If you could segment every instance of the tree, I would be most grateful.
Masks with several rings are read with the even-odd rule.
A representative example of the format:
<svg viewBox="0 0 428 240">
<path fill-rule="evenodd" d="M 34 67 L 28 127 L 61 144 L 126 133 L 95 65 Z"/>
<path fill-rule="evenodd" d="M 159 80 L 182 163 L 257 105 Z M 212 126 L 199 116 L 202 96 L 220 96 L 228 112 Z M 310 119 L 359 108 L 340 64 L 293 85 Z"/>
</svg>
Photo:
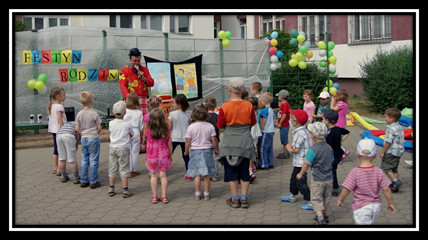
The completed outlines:
<svg viewBox="0 0 428 240">
<path fill-rule="evenodd" d="M 31 29 L 31 26 L 30 26 L 24 22 L 22 18 L 15 18 L 15 32 L 26 31 Z"/>
<path fill-rule="evenodd" d="M 378 48 L 375 55 L 370 60 L 367 56 L 366 59 L 359 63 L 360 67 L 360 79 L 364 92 L 368 99 L 373 105 L 375 112 L 383 113 L 387 108 L 394 107 L 401 109 L 407 107 L 412 108 L 413 104 L 414 78 L 413 80 L 414 73 L 413 58 L 413 52 L 412 47 L 408 45 L 397 47 L 395 47 L 388 52 Z"/>
</svg>

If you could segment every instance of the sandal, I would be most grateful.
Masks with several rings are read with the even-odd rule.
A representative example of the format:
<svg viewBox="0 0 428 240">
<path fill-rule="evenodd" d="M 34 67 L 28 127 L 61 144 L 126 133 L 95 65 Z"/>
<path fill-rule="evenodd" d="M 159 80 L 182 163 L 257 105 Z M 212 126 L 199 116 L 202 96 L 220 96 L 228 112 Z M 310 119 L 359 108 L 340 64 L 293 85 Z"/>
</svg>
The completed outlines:
<svg viewBox="0 0 428 240">
<path fill-rule="evenodd" d="M 158 202 L 158 198 L 155 196 L 154 195 L 151 199 L 151 203 L 154 204 L 156 204 Z"/>
<path fill-rule="evenodd" d="M 240 206 L 240 201 L 238 200 L 234 200 L 231 198 L 226 201 L 228 203 L 226 204 L 234 208 L 239 208 Z"/>
<path fill-rule="evenodd" d="M 166 196 L 165 197 L 161 197 L 160 196 L 159 201 L 161 201 L 165 204 L 169 203 L 169 202 Z"/>
<path fill-rule="evenodd" d="M 53 169 L 52 172 L 52 174 L 57 174 L 58 170 L 59 169 Z"/>
</svg>

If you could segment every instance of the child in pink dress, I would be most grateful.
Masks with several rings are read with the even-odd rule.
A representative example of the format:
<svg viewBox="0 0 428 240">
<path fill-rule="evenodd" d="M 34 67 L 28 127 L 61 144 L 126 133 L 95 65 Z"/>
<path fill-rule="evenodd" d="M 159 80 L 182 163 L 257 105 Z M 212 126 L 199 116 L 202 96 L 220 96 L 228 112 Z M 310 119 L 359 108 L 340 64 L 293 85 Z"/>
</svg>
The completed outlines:
<svg viewBox="0 0 428 240">
<path fill-rule="evenodd" d="M 160 108 L 151 109 L 150 115 L 145 134 L 146 144 L 146 166 L 152 176 L 150 182 L 153 195 L 151 200 L 153 204 L 161 201 L 165 204 L 169 202 L 166 195 L 168 183 L 166 172 L 172 165 L 172 141 L 169 128 L 163 112 Z M 157 187 L 158 183 L 157 178 L 160 177 L 161 183 L 161 197 L 158 199 Z"/>
<path fill-rule="evenodd" d="M 336 94 L 332 96 L 332 99 L 330 105 L 330 109 L 337 111 L 338 115 L 338 119 L 336 125 L 338 127 L 346 129 L 346 116 L 348 109 L 349 106 L 348 101 L 348 93 L 346 89 L 339 89 L 336 93 Z M 350 154 L 350 152 L 342 146 L 341 147 L 344 153 L 343 152 L 342 160 Z M 342 162 L 343 161 L 339 162 L 341 164 Z"/>
</svg>

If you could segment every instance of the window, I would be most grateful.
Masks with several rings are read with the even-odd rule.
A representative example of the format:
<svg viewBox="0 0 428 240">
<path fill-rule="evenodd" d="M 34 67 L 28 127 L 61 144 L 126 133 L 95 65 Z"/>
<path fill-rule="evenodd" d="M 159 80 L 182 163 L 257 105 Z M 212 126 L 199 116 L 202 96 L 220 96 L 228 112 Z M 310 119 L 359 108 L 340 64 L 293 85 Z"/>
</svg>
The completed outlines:
<svg viewBox="0 0 428 240">
<path fill-rule="evenodd" d="M 275 29 L 283 30 L 284 28 L 284 16 L 282 15 L 262 15 L 260 16 L 261 20 L 260 34 L 263 35 Z"/>
<path fill-rule="evenodd" d="M 141 29 L 147 29 L 147 16 L 145 15 L 141 15 Z"/>
<path fill-rule="evenodd" d="M 218 33 L 220 30 L 219 31 L 220 27 L 220 22 L 218 21 L 214 21 L 214 38 L 218 38 Z"/>
<path fill-rule="evenodd" d="M 132 15 L 120 15 L 120 28 L 132 28 Z"/>
<path fill-rule="evenodd" d="M 246 39 L 247 26 L 246 23 L 246 18 L 241 18 L 239 19 L 240 25 L 240 36 L 242 39 Z"/>
<path fill-rule="evenodd" d="M 116 27 L 116 15 L 109 15 L 109 26 L 112 27 Z"/>
<path fill-rule="evenodd" d="M 349 21 L 350 37 L 349 42 L 352 44 L 372 43 L 387 42 L 391 42 L 391 22 L 390 15 L 353 15 L 348 17 Z"/>
<path fill-rule="evenodd" d="M 150 29 L 154 30 L 158 30 L 161 31 L 162 29 L 162 15 L 150 15 Z"/>
<path fill-rule="evenodd" d="M 316 46 L 318 41 L 325 40 L 325 32 L 329 33 L 328 39 L 331 39 L 331 26 L 330 15 L 310 15 L 306 16 L 304 15 L 299 18 L 300 24 L 300 31 L 303 31 L 306 35 L 305 37 L 307 41 L 310 41 L 311 45 L 312 46 Z"/>
<path fill-rule="evenodd" d="M 69 20 L 68 16 L 64 16 L 64 15 L 60 16 L 44 15 L 46 16 L 38 15 L 32 16 L 28 15 L 23 17 L 24 22 L 33 29 L 42 29 L 46 27 L 67 26 L 68 26 L 68 22 Z"/>
<path fill-rule="evenodd" d="M 170 32 L 173 33 L 190 33 L 190 28 L 191 16 L 189 15 L 171 15 L 170 18 Z M 216 34 L 216 33 L 217 32 L 213 33 Z"/>
</svg>

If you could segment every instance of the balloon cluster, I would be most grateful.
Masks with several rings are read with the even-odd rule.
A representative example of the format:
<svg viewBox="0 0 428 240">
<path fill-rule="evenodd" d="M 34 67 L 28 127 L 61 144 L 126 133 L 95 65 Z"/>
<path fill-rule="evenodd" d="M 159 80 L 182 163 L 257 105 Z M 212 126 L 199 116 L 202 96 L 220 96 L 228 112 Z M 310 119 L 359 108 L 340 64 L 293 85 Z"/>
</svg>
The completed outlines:
<svg viewBox="0 0 428 240">
<path fill-rule="evenodd" d="M 300 44 L 299 49 L 298 47 L 298 52 L 291 55 L 291 59 L 289 61 L 289 65 L 292 67 L 299 66 L 300 69 L 305 69 L 307 66 L 305 59 L 307 58 L 309 59 L 313 57 L 313 52 L 309 49 L 311 45 L 310 41 L 306 40 L 306 36 L 305 32 L 301 31 L 299 32 L 295 29 L 291 29 L 290 34 L 292 38 L 290 39 L 289 44 L 292 46 L 297 46 Z"/>
<path fill-rule="evenodd" d="M 335 45 L 336 44 L 332 41 L 329 41 L 327 44 L 323 41 L 319 41 L 317 45 L 320 50 L 319 51 L 319 56 L 322 57 L 326 56 L 327 54 L 327 60 L 321 60 L 319 63 L 320 66 L 324 68 L 328 66 L 329 66 L 329 73 L 334 74 L 336 71 L 336 63 L 337 59 L 333 54 L 332 50 L 334 49 Z M 328 45 L 328 53 L 326 49 L 326 48 Z"/>
<path fill-rule="evenodd" d="M 283 57 L 283 52 L 278 50 L 277 49 L 278 42 L 277 38 L 278 36 L 278 32 L 274 31 L 269 35 L 268 34 L 268 39 L 266 39 L 265 43 L 271 46 L 269 49 L 269 53 L 271 56 L 270 60 L 271 60 L 270 68 L 271 70 L 275 70 L 281 67 L 281 62 L 279 62 L 279 59 Z"/>
<path fill-rule="evenodd" d="M 333 83 L 333 81 L 329 79 L 330 80 L 326 81 L 326 85 L 330 86 L 329 87 L 325 87 L 324 86 L 323 91 L 329 92 L 331 95 L 335 95 L 340 86 L 339 85 L 338 83 Z"/>
<path fill-rule="evenodd" d="M 230 45 L 230 40 L 229 40 L 232 35 L 233 34 L 229 31 L 224 31 L 222 30 L 218 32 L 218 36 L 222 41 L 222 45 L 225 47 L 229 47 Z"/>
<path fill-rule="evenodd" d="M 27 87 L 31 89 L 35 89 L 39 91 L 38 92 L 42 94 L 45 93 L 46 93 L 47 89 L 45 85 L 45 84 L 47 80 L 47 75 L 43 73 L 37 77 L 37 80 L 33 79 L 29 80 L 27 83 Z"/>
</svg>

